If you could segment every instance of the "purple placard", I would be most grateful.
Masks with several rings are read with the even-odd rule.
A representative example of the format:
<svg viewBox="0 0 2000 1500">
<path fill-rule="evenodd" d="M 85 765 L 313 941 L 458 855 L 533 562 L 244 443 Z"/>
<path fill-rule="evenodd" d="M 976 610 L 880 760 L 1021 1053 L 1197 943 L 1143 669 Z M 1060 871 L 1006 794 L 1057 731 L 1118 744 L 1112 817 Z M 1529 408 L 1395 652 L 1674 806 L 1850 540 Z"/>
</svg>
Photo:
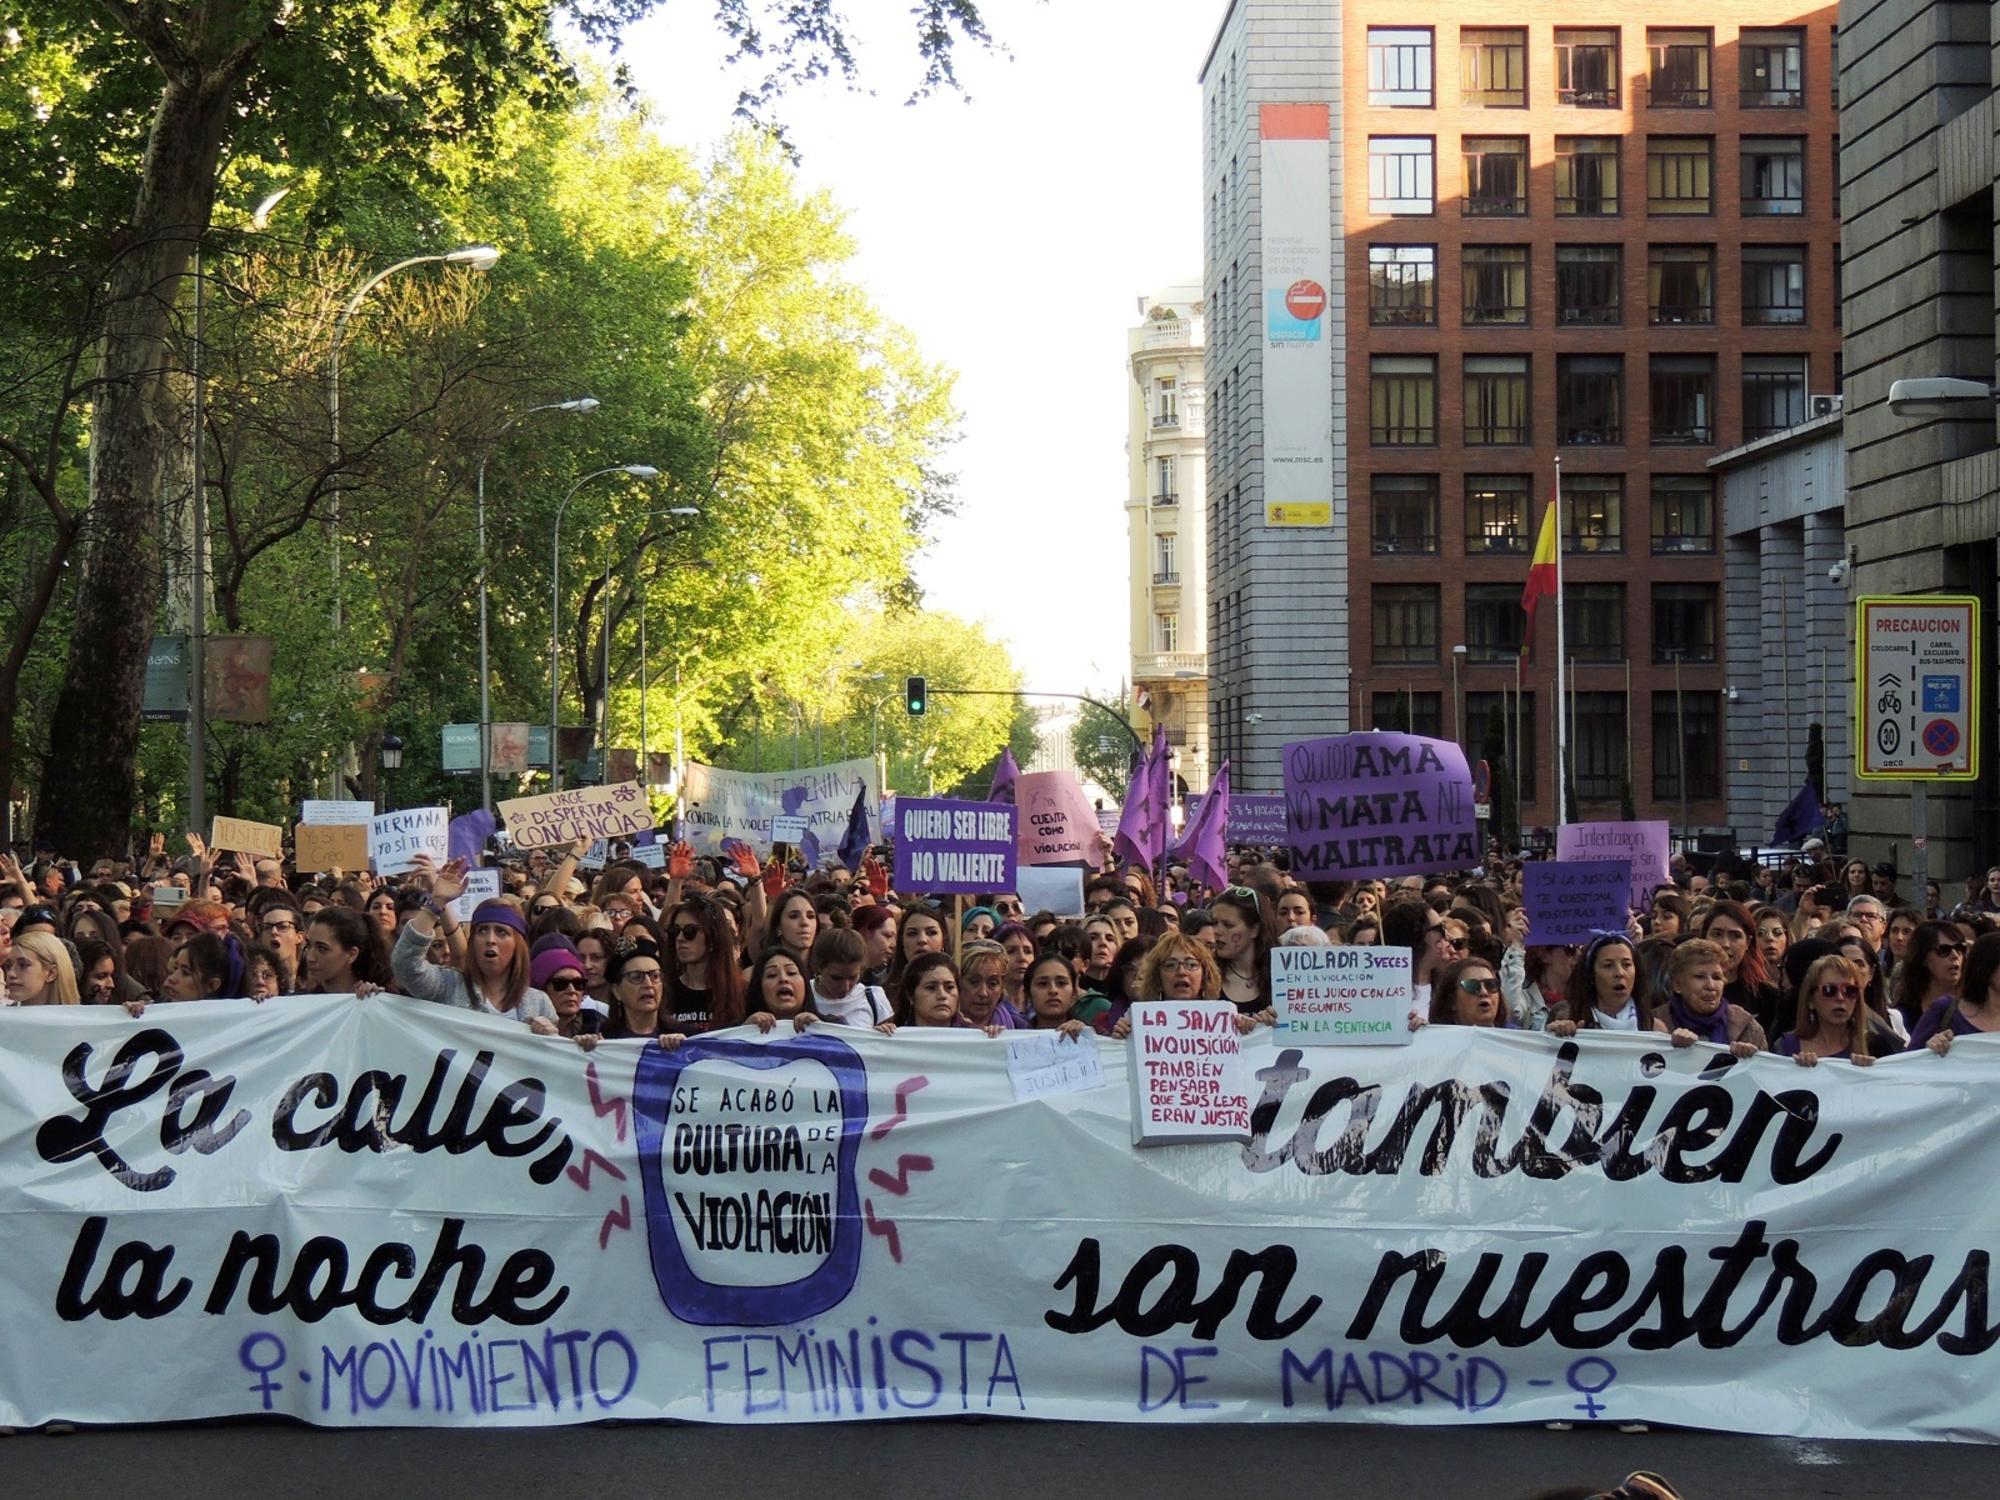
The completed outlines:
<svg viewBox="0 0 2000 1500">
<path fill-rule="evenodd" d="M 1231 792 L 1225 838 L 1229 844 L 1252 844 L 1260 846 L 1283 846 L 1288 840 L 1285 798 L 1277 794 L 1247 794 Z M 1206 793 L 1190 795 L 1186 800 L 1183 828 L 1195 821 L 1206 798 Z"/>
<path fill-rule="evenodd" d="M 1614 857 L 1628 860 L 1631 867 L 1631 906 L 1639 911 L 1647 909 L 1658 886 L 1670 883 L 1670 831 L 1667 821 L 1601 822 L 1560 825 L 1555 842 L 1555 858 L 1561 862 L 1602 860 Z"/>
<path fill-rule="evenodd" d="M 1470 774 L 1462 749 L 1450 742 L 1396 732 L 1370 731 L 1288 744 L 1284 752 L 1285 801 L 1293 871 L 1304 878 L 1330 881 L 1468 870 L 1480 862 Z"/>
<path fill-rule="evenodd" d="M 893 884 L 898 891 L 949 894 L 1011 891 L 1015 887 L 1017 854 L 1017 809 L 1015 804 L 898 797 L 895 808 Z"/>
<path fill-rule="evenodd" d="M 1523 866 L 1523 900 L 1529 924 L 1529 941 L 1539 947 L 1587 942 L 1600 932 L 1624 930 L 1629 917 L 1628 901 L 1632 880 L 1630 861 L 1619 859 L 1562 862 L 1532 861 Z"/>
</svg>

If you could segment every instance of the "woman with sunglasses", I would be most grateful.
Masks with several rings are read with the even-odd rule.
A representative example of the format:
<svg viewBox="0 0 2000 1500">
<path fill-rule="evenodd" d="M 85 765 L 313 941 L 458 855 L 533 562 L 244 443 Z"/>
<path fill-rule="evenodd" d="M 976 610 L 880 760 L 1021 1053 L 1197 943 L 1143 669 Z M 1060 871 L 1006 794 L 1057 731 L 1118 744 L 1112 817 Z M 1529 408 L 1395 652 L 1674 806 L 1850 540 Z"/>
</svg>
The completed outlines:
<svg viewBox="0 0 2000 1500">
<path fill-rule="evenodd" d="M 726 911 L 716 902 L 700 897 L 687 897 L 670 912 L 665 936 L 672 940 L 672 958 L 666 982 L 665 1012 L 669 1029 L 685 1035 L 740 1023 L 745 1012 L 745 971 L 734 961 L 735 933 Z M 617 951 L 606 973 L 617 995 Z"/>
<path fill-rule="evenodd" d="M 1447 929 L 1443 918 L 1420 898 L 1403 898 L 1390 903 L 1381 919 L 1381 945 L 1408 949 L 1412 956 L 1413 1018 L 1420 1019 L 1429 1013 L 1433 980 L 1456 958 L 1448 946 Z"/>
<path fill-rule="evenodd" d="M 1217 895 L 1208 907 L 1214 922 L 1213 950 L 1222 974 L 1221 997 L 1232 1001 L 1241 1016 L 1275 1025 L 1270 989 L 1270 951 L 1276 941 L 1276 914 L 1267 914 L 1262 897 L 1248 886 L 1229 886 Z"/>
<path fill-rule="evenodd" d="M 604 1016 L 582 1004 L 587 992 L 582 959 L 573 949 L 552 945 L 534 956 L 530 965 L 530 983 L 547 994 L 555 1013 L 557 1034 L 576 1040 L 593 1039 L 604 1030 Z"/>
<path fill-rule="evenodd" d="M 1851 961 L 1833 953 L 1816 959 L 1807 970 L 1798 994 L 1795 1028 L 1779 1038 L 1774 1050 L 1780 1055 L 1794 1057 L 1802 1066 L 1813 1066 L 1823 1059 L 1846 1059 L 1861 1067 L 1873 1063 L 1869 1016 L 1863 1000 L 1863 975 Z"/>
<path fill-rule="evenodd" d="M 1500 978 L 1492 966 L 1482 957 L 1459 958 L 1439 972 L 1433 981 L 1427 1017 L 1428 1024 L 1501 1028 L 1508 1025 Z"/>
<path fill-rule="evenodd" d="M 1948 1051 L 1954 1037 L 2000 1031 L 2000 933 L 1990 933 L 1979 937 L 1965 954 L 1958 998 L 1948 997 L 1928 1010 L 1911 1033 L 1908 1051 L 1926 1047 L 1942 1055 Z"/>
<path fill-rule="evenodd" d="M 1727 999 L 1732 954 L 1718 943 L 1699 938 L 1677 945 L 1668 962 L 1667 1024 L 1674 1047 L 1687 1048 L 1700 1041 L 1726 1048 L 1737 1058 L 1749 1058 L 1768 1048 L 1767 1034 L 1758 1020 L 1746 1008 Z"/>
<path fill-rule="evenodd" d="M 1932 1009 L 1948 1004 L 1960 992 L 1965 956 L 1969 944 L 1955 925 L 1937 920 L 1919 923 L 1907 945 L 1904 961 L 1894 976 L 1894 991 L 1888 1003 L 1914 1041 L 1914 1032 Z"/>
</svg>

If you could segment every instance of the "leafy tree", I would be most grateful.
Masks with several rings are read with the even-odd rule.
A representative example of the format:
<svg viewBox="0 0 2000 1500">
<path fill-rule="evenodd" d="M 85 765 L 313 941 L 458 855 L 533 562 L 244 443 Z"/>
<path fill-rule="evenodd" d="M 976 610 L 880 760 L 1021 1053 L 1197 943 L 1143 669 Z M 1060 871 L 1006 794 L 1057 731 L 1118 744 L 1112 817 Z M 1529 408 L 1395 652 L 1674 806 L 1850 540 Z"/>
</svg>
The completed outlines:
<svg viewBox="0 0 2000 1500">
<path fill-rule="evenodd" d="M 1100 784 L 1117 799 L 1125 796 L 1137 751 L 1130 723 L 1132 704 L 1126 695 L 1107 703 L 1086 702 L 1069 732 L 1073 760 L 1081 776 Z"/>
</svg>

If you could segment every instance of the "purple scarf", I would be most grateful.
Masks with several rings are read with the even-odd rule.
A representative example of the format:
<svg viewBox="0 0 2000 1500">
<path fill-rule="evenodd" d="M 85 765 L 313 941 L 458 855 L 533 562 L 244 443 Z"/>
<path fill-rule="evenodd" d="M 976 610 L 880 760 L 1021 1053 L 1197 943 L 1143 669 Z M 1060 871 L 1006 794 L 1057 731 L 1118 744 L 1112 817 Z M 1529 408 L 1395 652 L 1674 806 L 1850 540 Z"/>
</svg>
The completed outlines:
<svg viewBox="0 0 2000 1500">
<path fill-rule="evenodd" d="M 1711 1015 L 1698 1016 L 1677 993 L 1670 998 L 1669 1011 L 1672 1029 L 1686 1029 L 1700 1038 L 1719 1045 L 1729 1045 L 1728 1018 L 1729 1002 L 1725 999 Z"/>
</svg>

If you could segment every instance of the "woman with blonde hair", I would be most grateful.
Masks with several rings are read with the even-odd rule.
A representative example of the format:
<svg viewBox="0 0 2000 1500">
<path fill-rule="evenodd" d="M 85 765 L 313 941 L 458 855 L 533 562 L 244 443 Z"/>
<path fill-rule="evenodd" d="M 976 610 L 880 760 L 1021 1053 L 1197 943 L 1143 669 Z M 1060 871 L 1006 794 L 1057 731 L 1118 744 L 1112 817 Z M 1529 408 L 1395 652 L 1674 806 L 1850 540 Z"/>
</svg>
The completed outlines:
<svg viewBox="0 0 2000 1500">
<path fill-rule="evenodd" d="M 1774 1050 L 1781 1055 L 1794 1057 L 1802 1066 L 1812 1066 L 1824 1058 L 1846 1059 L 1861 1067 L 1874 1062 L 1869 1045 L 1869 1010 L 1865 1003 L 1866 976 L 1850 958 L 1831 953 L 1814 961 L 1806 973 L 1798 994 L 1795 1029 L 1779 1038 Z"/>
<path fill-rule="evenodd" d="M 12 949 L 3 966 L 7 1003 L 17 1006 L 56 1004 L 75 1005 L 80 1003 L 79 990 L 68 950 L 63 941 L 50 932 L 37 929 L 15 936 Z"/>
<path fill-rule="evenodd" d="M 1121 1040 L 1130 1035 L 1129 1007 L 1134 999 L 1218 1000 L 1224 998 L 1222 969 L 1209 945 L 1175 930 L 1164 934 L 1140 959 L 1131 995 L 1094 1019 L 1092 1026 L 1098 1032 Z M 1239 1015 L 1239 1031 L 1248 1031 L 1251 1018 Z"/>
</svg>

